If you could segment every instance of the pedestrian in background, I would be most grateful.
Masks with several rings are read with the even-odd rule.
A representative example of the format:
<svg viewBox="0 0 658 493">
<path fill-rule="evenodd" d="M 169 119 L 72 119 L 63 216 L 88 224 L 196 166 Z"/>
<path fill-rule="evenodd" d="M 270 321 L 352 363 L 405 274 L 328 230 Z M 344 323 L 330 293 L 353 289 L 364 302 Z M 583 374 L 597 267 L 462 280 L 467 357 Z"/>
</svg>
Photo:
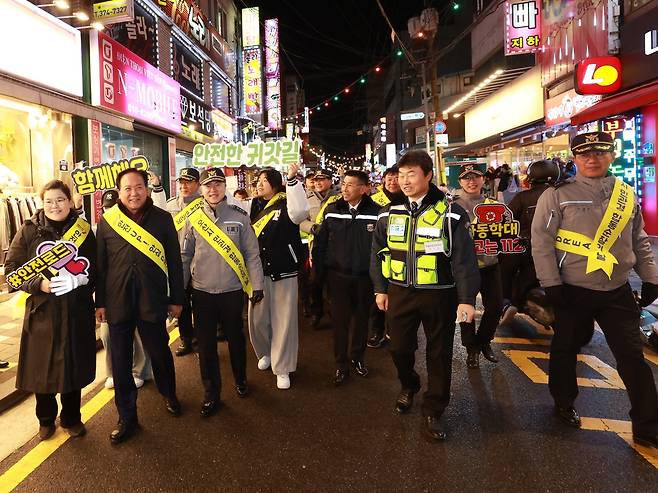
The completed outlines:
<svg viewBox="0 0 658 493">
<path fill-rule="evenodd" d="M 371 307 L 374 301 L 372 282 L 369 277 L 370 254 L 372 245 L 372 236 L 380 208 L 367 194 L 368 184 L 368 176 L 364 171 L 346 170 L 341 189 L 341 198 L 328 206 L 315 243 L 313 258 L 317 277 L 321 279 L 328 277 L 329 285 L 329 294 L 333 308 L 331 314 L 334 337 L 334 355 L 336 367 L 333 381 L 334 385 L 340 385 L 348 378 L 350 364 L 358 375 L 365 377 L 368 373 L 364 358 L 368 334 L 368 320 Z M 352 330 L 351 344 L 348 343 Z"/>
<path fill-rule="evenodd" d="M 309 208 L 302 185 L 295 179 L 300 165 L 291 165 L 284 188 L 282 174 L 273 168 L 264 169 L 258 174 L 257 197 L 251 205 L 251 219 L 258 241 L 265 282 L 264 287 L 264 299 L 261 303 L 249 305 L 249 330 L 251 342 L 258 359 L 258 369 L 263 370 L 270 368 L 277 378 L 277 388 L 287 390 L 290 386 L 289 374 L 296 370 L 298 347 L 298 286 L 297 277 L 302 250 L 299 225 L 307 216 Z"/>
<path fill-rule="evenodd" d="M 36 250 L 44 241 L 55 242 L 76 237 L 77 257 L 83 257 L 87 265 L 87 270 L 74 275 L 62 268 L 56 276 L 38 276 L 24 284 L 20 289 L 30 295 L 26 302 L 15 388 L 36 394 L 36 415 L 40 423 L 39 438 L 44 441 L 54 434 L 58 408 L 55 394 L 60 394 L 61 405 L 60 424 L 72 437 L 83 436 L 86 432 L 80 415 L 81 390 L 94 380 L 96 365 L 95 327 L 93 294 L 96 280 L 96 242 L 89 224 L 74 212 L 71 192 L 68 186 L 58 179 L 45 184 L 40 194 L 44 206 L 24 223 L 11 242 L 5 264 L 5 272 L 9 274 L 40 254 Z"/>
</svg>

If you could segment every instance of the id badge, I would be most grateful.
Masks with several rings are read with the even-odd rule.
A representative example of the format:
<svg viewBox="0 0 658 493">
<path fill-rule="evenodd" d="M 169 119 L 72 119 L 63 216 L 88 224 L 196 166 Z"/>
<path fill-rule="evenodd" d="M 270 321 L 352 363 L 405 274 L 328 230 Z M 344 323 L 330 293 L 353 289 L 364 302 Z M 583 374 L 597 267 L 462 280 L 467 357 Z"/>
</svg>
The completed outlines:
<svg viewBox="0 0 658 493">
<path fill-rule="evenodd" d="M 445 252 L 444 248 L 443 243 L 442 241 L 429 241 L 431 242 L 426 242 L 424 243 L 425 253 L 441 253 Z"/>
<path fill-rule="evenodd" d="M 394 217 L 390 219 L 388 226 L 388 236 L 391 236 L 404 238 L 406 231 L 406 223 L 407 225 L 406 217 Z"/>
</svg>

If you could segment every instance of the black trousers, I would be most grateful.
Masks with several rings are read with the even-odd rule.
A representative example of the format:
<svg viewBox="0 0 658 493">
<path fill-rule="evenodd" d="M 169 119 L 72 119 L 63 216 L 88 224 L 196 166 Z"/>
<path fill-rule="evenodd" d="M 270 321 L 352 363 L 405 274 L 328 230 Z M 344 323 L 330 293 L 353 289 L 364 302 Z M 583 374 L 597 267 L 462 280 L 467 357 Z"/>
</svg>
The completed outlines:
<svg viewBox="0 0 658 493">
<path fill-rule="evenodd" d="M 300 260 L 300 267 L 298 275 L 299 291 L 299 298 L 301 301 L 305 313 L 310 310 L 310 296 L 309 281 L 311 273 L 311 268 L 308 261 L 309 257 L 308 244 L 302 244 L 302 257 Z"/>
<path fill-rule="evenodd" d="M 191 345 L 194 336 L 192 319 L 191 296 L 191 288 L 187 288 L 181 314 L 178 320 L 178 324 L 181 342 L 186 345 Z"/>
<path fill-rule="evenodd" d="M 499 321 L 503 303 L 500 270 L 499 264 L 497 264 L 480 269 L 481 283 L 480 291 L 484 308 L 484 312 L 480 321 L 477 333 L 475 333 L 475 323 L 460 323 L 462 344 L 467 347 L 481 347 L 492 342 Z"/>
<path fill-rule="evenodd" d="M 349 277 L 334 273 L 329 273 L 329 293 L 333 309 L 331 313 L 334 338 L 334 355 L 337 368 L 345 370 L 349 369 L 349 359 L 356 361 L 363 361 L 368 335 L 368 322 L 370 311 L 374 296 L 372 283 L 369 277 Z M 348 344 L 350 329 L 350 324 L 352 330 L 351 345 L 348 358 Z"/>
<path fill-rule="evenodd" d="M 370 331 L 372 335 L 382 336 L 386 333 L 385 312 L 378 308 L 375 302 L 373 302 L 370 308 L 369 323 L 370 327 Z"/>
<path fill-rule="evenodd" d="M 386 316 L 391 339 L 390 350 L 403 389 L 420 390 L 420 378 L 414 369 L 417 344 L 417 331 L 422 321 L 427 343 L 426 355 L 428 378 L 428 387 L 423 396 L 422 409 L 423 415 L 440 417 L 449 402 L 452 370 L 453 345 L 457 304 L 456 290 L 454 288 L 438 290 L 407 288 L 389 285 L 388 292 L 389 304 Z"/>
<path fill-rule="evenodd" d="M 61 427 L 68 428 L 80 423 L 81 419 L 80 407 L 81 403 L 81 390 L 75 390 L 70 392 L 60 394 L 62 409 L 60 417 Z M 54 423 L 58 413 L 58 406 L 55 394 L 39 394 L 35 394 L 36 402 L 36 415 L 41 426 L 50 426 Z"/>
<path fill-rule="evenodd" d="M 503 298 L 509 301 L 511 304 L 520 309 L 525 305 L 526 297 L 529 291 L 539 286 L 531 253 L 529 250 L 524 253 L 518 254 L 509 254 L 499 255 L 499 259 L 501 271 L 501 275 Z"/>
<path fill-rule="evenodd" d="M 213 294 L 198 290 L 193 290 L 192 295 L 195 324 L 195 333 L 198 343 L 198 348 L 201 378 L 204 388 L 204 400 L 219 400 L 221 391 L 221 378 L 216 335 L 217 326 L 220 322 L 228 342 L 232 370 L 236 385 L 246 383 L 246 340 L 244 335 L 242 314 L 244 302 L 244 296 L 242 290 L 218 294 Z"/>
<path fill-rule="evenodd" d="M 557 405 L 562 406 L 572 405 L 578 393 L 576 370 L 577 355 L 581 347 L 591 339 L 594 319 L 599 324 L 617 363 L 617 370 L 626 387 L 631 403 L 630 415 L 634 433 L 642 435 L 656 435 L 658 431 L 658 397 L 651 369 L 644 359 L 642 343 L 639 330 L 639 309 L 636 303 L 630 286 L 628 284 L 611 291 L 596 291 L 569 285 L 564 286 L 568 307 L 558 307 L 555 313 L 554 335 L 551 346 L 549 369 L 549 389 Z"/>
<path fill-rule="evenodd" d="M 137 391 L 132 374 L 134 330 L 136 326 L 145 351 L 150 356 L 155 381 L 159 392 L 166 398 L 176 398 L 175 368 L 172 355 L 169 346 L 169 338 L 164 321 L 155 323 L 138 320 L 109 325 L 111 354 L 114 384 L 115 388 L 115 402 L 121 419 L 128 420 L 137 419 Z"/>
</svg>

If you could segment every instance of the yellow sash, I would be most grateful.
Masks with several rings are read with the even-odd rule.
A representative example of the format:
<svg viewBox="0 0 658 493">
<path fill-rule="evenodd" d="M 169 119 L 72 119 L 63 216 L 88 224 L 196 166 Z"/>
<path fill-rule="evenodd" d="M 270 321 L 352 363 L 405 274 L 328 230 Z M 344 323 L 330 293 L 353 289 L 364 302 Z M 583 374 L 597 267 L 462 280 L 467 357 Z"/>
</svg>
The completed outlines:
<svg viewBox="0 0 658 493">
<path fill-rule="evenodd" d="M 243 256 L 235 244 L 226 233 L 208 218 L 207 214 L 201 209 L 198 208 L 189 216 L 190 224 L 222 257 L 233 270 L 236 274 L 248 296 L 252 298 L 253 290 Z"/>
<path fill-rule="evenodd" d="M 315 219 L 315 224 L 321 224 L 323 221 L 326 208 L 331 204 L 335 202 L 343 196 L 341 194 L 337 194 L 328 198 L 325 202 L 321 207 Z M 309 251 L 313 252 L 312 251 L 314 236 L 312 233 L 309 233 L 308 238 Z"/>
<path fill-rule="evenodd" d="M 168 271 L 164 249 L 160 241 L 138 224 L 132 220 L 119 209 L 118 205 L 115 205 L 102 215 L 107 224 L 125 240 L 150 259 L 168 276 Z"/>
<path fill-rule="evenodd" d="M 372 195 L 371 198 L 374 202 L 383 207 L 389 204 L 390 200 L 386 195 L 381 187 L 378 187 L 378 192 Z"/>
<path fill-rule="evenodd" d="M 623 231 L 632 216 L 635 200 L 632 188 L 623 181 L 616 179 L 611 198 L 593 239 L 579 233 L 562 229 L 558 230 L 556 237 L 555 248 L 563 251 L 580 255 L 587 257 L 586 275 L 599 269 L 603 270 L 610 279 L 614 266 L 618 261 L 610 252 L 610 250 Z"/>
<path fill-rule="evenodd" d="M 174 218 L 174 222 L 176 230 L 180 231 L 184 226 L 189 217 L 197 210 L 203 206 L 203 197 L 198 197 L 181 210 Z"/>
<path fill-rule="evenodd" d="M 253 226 L 256 236 L 258 237 L 277 211 L 273 210 L 266 214 L 254 223 Z M 277 202 L 286 198 L 286 194 L 283 192 L 279 192 L 270 199 L 263 210 L 267 210 L 269 208 Z"/>
</svg>

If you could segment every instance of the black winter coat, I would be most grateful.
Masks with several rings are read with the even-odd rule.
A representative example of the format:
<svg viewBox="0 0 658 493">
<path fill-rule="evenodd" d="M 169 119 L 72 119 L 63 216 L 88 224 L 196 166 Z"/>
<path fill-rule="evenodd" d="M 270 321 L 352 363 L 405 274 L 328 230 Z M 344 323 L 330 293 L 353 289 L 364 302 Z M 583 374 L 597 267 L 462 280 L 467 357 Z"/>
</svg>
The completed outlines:
<svg viewBox="0 0 658 493">
<path fill-rule="evenodd" d="M 520 237 L 527 239 L 531 239 L 531 227 L 538 199 L 549 186 L 545 185 L 537 185 L 528 190 L 525 190 L 515 195 L 508 205 L 513 214 L 515 220 L 520 221 Z"/>
<path fill-rule="evenodd" d="M 359 277 L 369 277 L 369 272 L 373 233 L 381 207 L 365 194 L 357 208 L 357 216 L 351 216 L 349 204 L 342 198 L 327 207 L 320 231 L 314 243 L 313 264 L 319 278 L 323 278 L 327 272 L 332 271 L 346 276 Z"/>
<path fill-rule="evenodd" d="M 111 324 L 140 320 L 155 323 L 164 322 L 167 317 L 167 304 L 182 305 L 184 300 L 182 261 L 177 233 L 170 213 L 153 205 L 152 199 L 148 198 L 143 215 L 138 224 L 160 241 L 164 248 L 168 271 L 168 278 L 160 268 L 148 257 L 125 240 L 101 218 L 97 231 L 98 255 L 98 282 L 96 294 L 96 306 L 106 308 L 106 320 Z M 128 212 L 119 201 L 119 206 L 123 212 Z"/>
<path fill-rule="evenodd" d="M 20 289 L 30 294 L 25 303 L 25 313 L 22 332 L 16 382 L 16 388 L 33 393 L 66 393 L 83 388 L 94 380 L 96 365 L 96 347 L 94 303 L 92 295 L 96 278 L 96 242 L 91 230 L 80 248 L 78 255 L 89 259 L 89 283 L 61 296 L 42 292 L 40 288 L 42 277 L 35 278 Z M 38 210 L 32 218 L 27 219 L 11 243 L 5 265 L 5 272 L 10 273 L 35 256 L 38 245 L 44 241 L 57 241 L 61 237 L 46 218 L 43 210 Z M 77 214 L 72 211 L 65 224 L 64 232 L 77 221 Z"/>
</svg>

